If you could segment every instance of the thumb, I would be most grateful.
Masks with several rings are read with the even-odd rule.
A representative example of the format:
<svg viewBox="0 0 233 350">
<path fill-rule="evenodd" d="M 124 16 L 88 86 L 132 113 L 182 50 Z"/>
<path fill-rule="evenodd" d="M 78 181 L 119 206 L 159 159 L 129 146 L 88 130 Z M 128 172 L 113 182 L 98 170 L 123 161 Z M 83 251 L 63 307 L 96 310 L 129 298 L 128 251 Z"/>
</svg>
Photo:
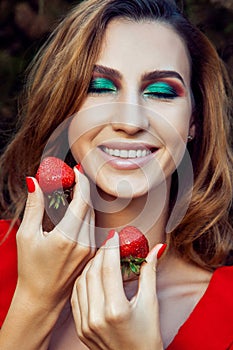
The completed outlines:
<svg viewBox="0 0 233 350">
<path fill-rule="evenodd" d="M 43 193 L 41 189 L 38 184 L 37 180 L 33 177 L 27 177 L 26 182 L 28 190 L 28 197 L 26 203 L 23 219 L 21 224 L 21 228 L 25 228 L 25 232 L 33 231 L 34 232 L 40 228 L 41 228 L 41 225 L 44 213 L 44 198 Z M 29 229 L 30 226 L 30 231 Z"/>
<path fill-rule="evenodd" d="M 165 249 L 167 245 L 165 244 L 157 244 L 149 253 L 146 258 L 146 262 L 142 265 L 140 272 L 139 283 L 138 294 L 145 300 L 148 305 L 151 305 L 151 302 L 155 301 L 156 297 L 156 269 L 157 261 L 161 256 Z"/>
</svg>

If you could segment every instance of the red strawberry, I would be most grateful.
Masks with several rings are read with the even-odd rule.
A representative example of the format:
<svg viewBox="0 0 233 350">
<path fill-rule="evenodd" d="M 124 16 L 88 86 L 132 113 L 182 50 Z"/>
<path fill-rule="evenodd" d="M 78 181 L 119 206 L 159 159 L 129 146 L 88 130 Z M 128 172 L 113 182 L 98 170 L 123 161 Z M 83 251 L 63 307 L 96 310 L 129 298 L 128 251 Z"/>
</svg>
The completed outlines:
<svg viewBox="0 0 233 350">
<path fill-rule="evenodd" d="M 42 161 L 38 169 L 36 174 L 36 178 L 44 193 L 51 194 L 47 197 L 51 200 L 50 201 L 49 207 L 53 206 L 57 210 L 61 202 L 65 206 L 65 199 L 69 194 L 63 191 L 71 189 L 74 184 L 75 179 L 74 170 L 70 167 L 60 159 L 55 157 L 45 157 Z"/>
<path fill-rule="evenodd" d="M 125 271 L 130 272 L 130 270 L 136 274 L 139 274 L 140 269 L 140 265 L 144 262 L 147 255 L 149 251 L 149 247 L 147 238 L 145 236 L 140 230 L 133 226 L 127 226 L 121 230 L 119 234 L 120 250 L 121 262 L 123 274 Z"/>
</svg>

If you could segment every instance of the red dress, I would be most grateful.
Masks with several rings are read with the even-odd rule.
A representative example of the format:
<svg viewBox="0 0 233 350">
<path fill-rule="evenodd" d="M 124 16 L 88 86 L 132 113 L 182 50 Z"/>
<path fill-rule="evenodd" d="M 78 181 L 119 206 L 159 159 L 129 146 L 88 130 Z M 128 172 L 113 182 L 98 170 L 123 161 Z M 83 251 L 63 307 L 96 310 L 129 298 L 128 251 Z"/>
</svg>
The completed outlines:
<svg viewBox="0 0 233 350">
<path fill-rule="evenodd" d="M 5 237 L 8 230 L 10 226 L 11 222 L 10 220 L 0 220 L 0 327 L 1 327 L 6 315 L 11 302 L 12 296 L 13 296 L 17 280 L 17 257 L 16 238 L 15 240 L 17 230 L 19 225 L 15 225 L 12 230 L 7 237 Z"/>
<path fill-rule="evenodd" d="M 171 343 L 167 348 L 167 350 L 233 350 L 233 266 L 227 266 L 216 269 L 211 279 L 208 287 L 205 293 L 196 306 L 184 324 L 180 328 L 177 334 Z"/>
<path fill-rule="evenodd" d="M 214 272 L 208 287 L 205 293 L 188 318 L 180 328 L 176 336 L 166 350 L 233 350 L 233 266 L 221 267 Z M 0 247 L 0 328 L 6 315 L 15 289 L 17 278 L 17 254 L 15 237 L 17 230 L 17 226 L 15 226 L 10 234 Z M 2 241 L 11 222 L 9 221 L 0 220 L 0 242 Z"/>
</svg>

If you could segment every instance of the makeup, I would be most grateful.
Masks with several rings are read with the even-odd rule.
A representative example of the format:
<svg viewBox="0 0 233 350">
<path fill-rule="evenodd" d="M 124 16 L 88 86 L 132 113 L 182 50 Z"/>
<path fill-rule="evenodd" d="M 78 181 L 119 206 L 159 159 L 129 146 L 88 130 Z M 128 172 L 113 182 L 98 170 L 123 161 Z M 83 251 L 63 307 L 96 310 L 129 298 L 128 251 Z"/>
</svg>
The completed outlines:
<svg viewBox="0 0 233 350">
<path fill-rule="evenodd" d="M 157 254 L 157 259 L 160 259 L 164 252 L 167 246 L 167 245 L 168 244 L 164 243 L 159 250 Z"/>
<path fill-rule="evenodd" d="M 80 109 L 76 124 L 75 120 L 70 124 L 71 148 L 74 158 L 82 160 L 88 177 L 97 184 L 102 193 L 119 198 L 142 198 L 152 190 L 156 189 L 164 193 L 164 183 L 170 183 L 170 178 L 183 155 L 185 145 L 184 141 L 187 137 L 192 113 L 192 107 L 190 99 L 190 63 L 186 48 L 180 37 L 169 28 L 160 23 L 133 23 L 119 19 L 108 24 L 99 56 L 93 68 L 89 91 Z"/>
<path fill-rule="evenodd" d="M 150 98 L 165 99 L 173 99 L 177 97 L 178 95 L 176 90 L 172 85 L 167 82 L 163 81 L 160 81 L 156 82 L 149 84 L 143 92 L 143 95 Z"/>
<path fill-rule="evenodd" d="M 114 236 L 116 233 L 116 231 L 112 229 L 112 230 L 109 231 L 107 236 L 101 245 L 102 246 L 104 246 L 108 240 L 109 240 L 114 237 Z"/>
<path fill-rule="evenodd" d="M 117 88 L 113 82 L 109 79 L 102 77 L 93 77 L 93 78 L 89 86 L 88 93 L 98 94 L 115 93 L 117 92 Z"/>
<path fill-rule="evenodd" d="M 80 173 L 84 174 L 84 171 L 82 166 L 81 163 L 78 163 L 75 167 Z"/>
<path fill-rule="evenodd" d="M 28 190 L 29 193 L 33 193 L 35 190 L 35 185 L 33 179 L 30 177 L 26 177 L 26 183 Z"/>
<path fill-rule="evenodd" d="M 110 143 L 105 143 L 99 146 L 98 148 L 101 153 L 101 155 L 108 164 L 117 169 L 122 170 L 131 170 L 143 167 L 146 164 L 154 157 L 155 153 L 157 153 L 159 149 L 153 145 L 149 145 L 144 143 L 134 142 L 126 143 L 128 142 L 108 142 Z"/>
</svg>

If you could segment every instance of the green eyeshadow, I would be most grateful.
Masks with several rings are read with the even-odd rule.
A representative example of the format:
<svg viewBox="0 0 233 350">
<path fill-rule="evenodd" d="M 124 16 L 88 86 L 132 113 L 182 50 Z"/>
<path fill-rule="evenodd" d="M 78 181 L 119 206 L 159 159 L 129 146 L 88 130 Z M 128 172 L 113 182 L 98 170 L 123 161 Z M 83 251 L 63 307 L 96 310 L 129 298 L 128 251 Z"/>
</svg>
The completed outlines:
<svg viewBox="0 0 233 350">
<path fill-rule="evenodd" d="M 88 91 L 94 93 L 99 93 L 116 92 L 117 90 L 117 88 L 114 83 L 110 80 L 105 78 L 97 77 L 92 80 L 90 84 L 89 89 Z"/>
<path fill-rule="evenodd" d="M 155 83 L 148 85 L 144 91 L 143 92 L 144 95 L 154 95 L 158 97 L 167 98 L 173 98 L 177 96 L 177 92 L 176 91 L 170 84 L 163 82 L 155 82 Z"/>
</svg>

